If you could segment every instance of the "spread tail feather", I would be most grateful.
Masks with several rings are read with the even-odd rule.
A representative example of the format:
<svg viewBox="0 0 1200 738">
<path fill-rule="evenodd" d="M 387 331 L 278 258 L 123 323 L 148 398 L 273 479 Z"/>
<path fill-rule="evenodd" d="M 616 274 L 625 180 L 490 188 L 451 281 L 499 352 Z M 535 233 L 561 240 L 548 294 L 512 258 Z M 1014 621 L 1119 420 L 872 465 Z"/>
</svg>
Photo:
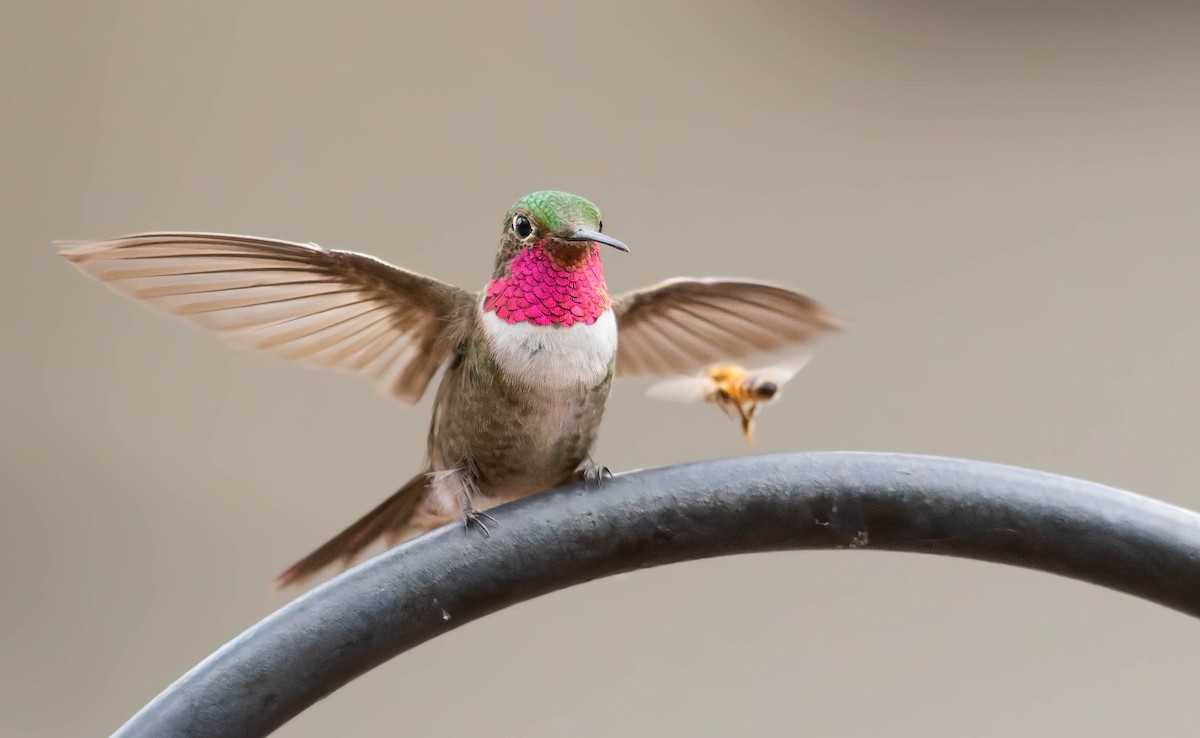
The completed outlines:
<svg viewBox="0 0 1200 738">
<path fill-rule="evenodd" d="M 291 566 L 275 580 L 275 588 L 282 588 L 301 582 L 327 566 L 339 560 L 348 565 L 364 549 L 381 537 L 386 537 L 389 543 L 395 542 L 407 526 L 423 499 L 428 480 L 428 471 L 423 471 L 411 479 L 390 497 L 317 549 Z"/>
</svg>

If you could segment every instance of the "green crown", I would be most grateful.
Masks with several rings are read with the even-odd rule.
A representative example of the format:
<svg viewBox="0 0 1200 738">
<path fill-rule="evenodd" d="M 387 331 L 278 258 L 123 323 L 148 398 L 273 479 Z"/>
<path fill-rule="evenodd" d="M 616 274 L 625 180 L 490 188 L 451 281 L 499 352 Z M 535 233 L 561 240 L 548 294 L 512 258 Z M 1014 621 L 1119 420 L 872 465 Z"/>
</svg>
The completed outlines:
<svg viewBox="0 0 1200 738">
<path fill-rule="evenodd" d="M 601 218 L 600 211 L 593 203 L 579 196 L 559 191 L 539 191 L 523 196 L 514 204 L 506 220 L 510 220 L 518 212 L 523 212 L 541 226 L 555 233 L 561 232 L 568 224 L 580 225 L 592 229 L 598 229 Z"/>
</svg>

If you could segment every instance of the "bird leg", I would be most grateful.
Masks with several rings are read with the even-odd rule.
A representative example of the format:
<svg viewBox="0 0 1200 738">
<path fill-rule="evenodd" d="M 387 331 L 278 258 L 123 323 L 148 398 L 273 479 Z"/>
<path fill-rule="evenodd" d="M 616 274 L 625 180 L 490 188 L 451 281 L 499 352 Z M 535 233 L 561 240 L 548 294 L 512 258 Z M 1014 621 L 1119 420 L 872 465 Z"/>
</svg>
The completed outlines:
<svg viewBox="0 0 1200 738">
<path fill-rule="evenodd" d="M 483 521 L 485 519 L 497 525 L 498 523 L 495 518 L 484 512 L 475 509 L 471 507 L 466 507 L 463 512 L 464 518 L 464 525 L 469 531 L 473 526 L 478 527 L 485 537 L 490 537 L 490 530 Z"/>
<path fill-rule="evenodd" d="M 598 487 L 600 487 L 604 479 L 610 479 L 613 475 L 607 467 L 599 466 L 588 456 L 577 466 L 574 475 L 575 481 L 582 481 L 586 487 L 593 483 Z"/>
<path fill-rule="evenodd" d="M 479 491 L 478 484 L 478 474 L 473 464 L 467 463 L 463 467 L 441 472 L 436 472 L 431 476 L 436 480 L 436 484 L 453 486 L 453 493 L 457 496 L 462 513 L 464 526 L 469 530 L 473 527 L 477 527 L 486 537 L 490 537 L 490 532 L 484 520 L 497 524 L 497 520 L 490 515 L 474 508 L 473 500 Z"/>
</svg>

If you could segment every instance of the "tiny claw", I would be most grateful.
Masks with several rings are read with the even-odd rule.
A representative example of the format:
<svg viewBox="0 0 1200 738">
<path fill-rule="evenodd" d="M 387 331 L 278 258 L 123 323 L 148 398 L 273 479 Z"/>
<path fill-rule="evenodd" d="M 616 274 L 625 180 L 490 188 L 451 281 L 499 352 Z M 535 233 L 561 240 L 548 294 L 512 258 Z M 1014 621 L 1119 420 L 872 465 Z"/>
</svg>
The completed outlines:
<svg viewBox="0 0 1200 738">
<path fill-rule="evenodd" d="M 603 480 L 610 479 L 614 476 L 607 467 L 599 466 L 589 459 L 579 466 L 577 473 L 577 478 L 583 482 L 585 487 L 589 486 L 594 483 L 597 488 L 602 487 Z"/>
<path fill-rule="evenodd" d="M 483 519 L 486 519 L 497 525 L 498 521 L 493 517 L 484 512 L 478 511 L 472 508 L 468 508 L 464 510 L 464 525 L 468 531 L 473 527 L 478 527 L 485 537 L 490 537 L 490 529 L 484 524 Z"/>
</svg>

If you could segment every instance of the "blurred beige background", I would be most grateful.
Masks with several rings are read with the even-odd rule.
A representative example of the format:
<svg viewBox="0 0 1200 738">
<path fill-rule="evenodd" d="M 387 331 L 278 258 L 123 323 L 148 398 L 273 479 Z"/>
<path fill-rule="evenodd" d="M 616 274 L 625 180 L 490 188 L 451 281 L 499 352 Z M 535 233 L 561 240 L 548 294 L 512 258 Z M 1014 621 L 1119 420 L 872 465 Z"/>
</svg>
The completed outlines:
<svg viewBox="0 0 1200 738">
<path fill-rule="evenodd" d="M 358 250 L 476 289 L 488 276 L 501 216 L 516 197 L 536 188 L 568 188 L 600 203 L 608 231 L 632 245 L 632 255 L 605 254 L 610 285 L 621 291 L 677 274 L 764 277 L 801 287 L 854 319 L 854 329 L 827 342 L 781 403 L 762 418 L 758 450 L 870 449 L 966 456 L 1074 474 L 1200 509 L 1196 414 L 1200 401 L 1200 144 L 1200 15 L 1183 3 L 764 2 L 744 4 L 595 3 L 576 8 L 519 0 L 481 9 L 370 3 L 6 3 L 0 31 L 0 221 L 3 235 L 0 442 L 0 736 L 105 736 L 196 661 L 289 598 L 267 588 L 277 572 L 388 494 L 420 464 L 429 409 L 392 406 L 367 384 L 243 353 L 88 281 L 55 256 L 49 241 L 170 228 L 245 232 Z M 279 731 L 279 736 L 948 735 L 1194 736 L 1200 622 L 1141 600 L 1046 575 L 967 561 L 871 552 L 755 555 L 681 565 L 592 583 L 504 611 L 423 646 L 344 688 Z M 644 403 L 639 383 L 616 389 L 597 454 L 618 470 L 744 453 L 736 428 L 713 409 Z"/>
</svg>

